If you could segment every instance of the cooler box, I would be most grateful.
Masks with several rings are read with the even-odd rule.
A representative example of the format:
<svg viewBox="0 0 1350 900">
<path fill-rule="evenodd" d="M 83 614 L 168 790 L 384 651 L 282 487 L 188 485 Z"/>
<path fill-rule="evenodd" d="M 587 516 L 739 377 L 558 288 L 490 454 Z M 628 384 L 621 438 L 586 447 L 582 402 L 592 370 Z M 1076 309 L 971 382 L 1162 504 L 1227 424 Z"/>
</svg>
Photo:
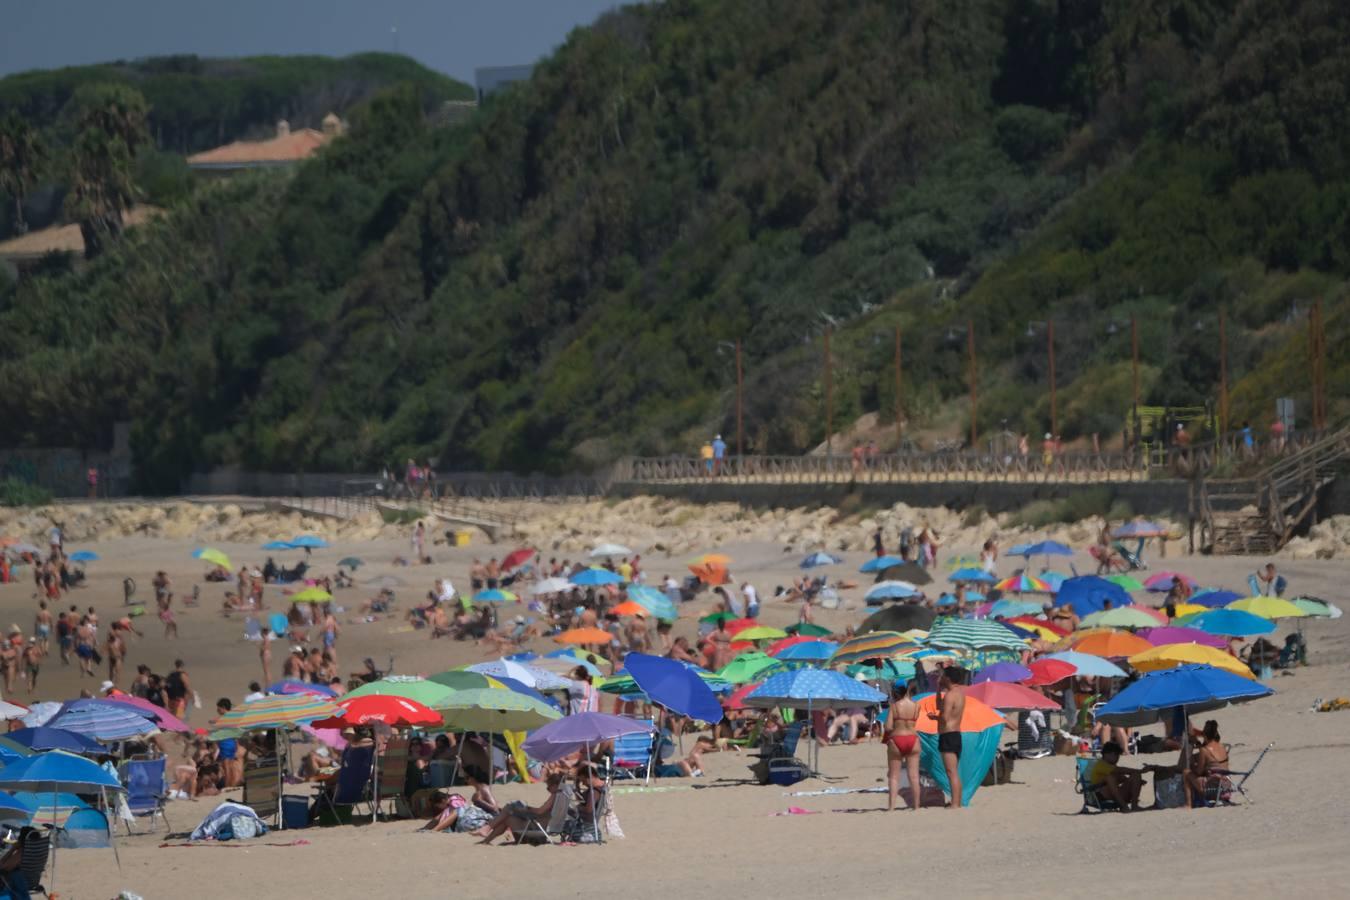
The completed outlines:
<svg viewBox="0 0 1350 900">
<path fill-rule="evenodd" d="M 809 770 L 806 764 L 797 759 L 788 759 L 786 760 L 773 760 L 768 765 L 768 777 L 769 783 L 780 786 L 790 786 L 808 778 Z"/>
<path fill-rule="evenodd" d="M 287 795 L 282 797 L 281 804 L 281 815 L 283 829 L 300 829 L 309 827 L 309 808 L 310 798 L 302 795 Z"/>
<path fill-rule="evenodd" d="M 454 546 L 465 546 L 469 545 L 471 538 L 471 532 L 466 530 L 462 530 L 453 532 L 454 542 Z"/>
</svg>

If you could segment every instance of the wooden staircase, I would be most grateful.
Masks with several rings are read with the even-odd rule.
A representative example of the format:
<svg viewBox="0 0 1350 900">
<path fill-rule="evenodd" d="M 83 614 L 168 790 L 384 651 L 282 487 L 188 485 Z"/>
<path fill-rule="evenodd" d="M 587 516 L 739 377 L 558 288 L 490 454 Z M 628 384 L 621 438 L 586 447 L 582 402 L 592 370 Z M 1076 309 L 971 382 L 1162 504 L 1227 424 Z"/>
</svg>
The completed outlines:
<svg viewBox="0 0 1350 900">
<path fill-rule="evenodd" d="M 1313 520 L 1324 489 L 1333 482 L 1350 456 L 1350 425 L 1276 462 L 1258 476 L 1248 481 L 1219 481 L 1200 478 L 1198 488 L 1199 516 L 1201 527 L 1199 549 L 1206 553 L 1253 555 L 1271 554 L 1284 547 L 1299 529 Z"/>
</svg>

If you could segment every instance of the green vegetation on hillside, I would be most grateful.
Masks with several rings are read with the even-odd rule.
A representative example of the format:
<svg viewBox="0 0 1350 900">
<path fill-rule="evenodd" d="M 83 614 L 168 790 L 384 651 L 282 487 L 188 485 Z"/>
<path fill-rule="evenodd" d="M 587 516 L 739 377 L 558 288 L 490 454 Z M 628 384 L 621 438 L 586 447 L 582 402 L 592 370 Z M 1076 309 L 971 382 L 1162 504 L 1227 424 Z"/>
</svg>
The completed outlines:
<svg viewBox="0 0 1350 900">
<path fill-rule="evenodd" d="M 199 192 L 170 218 L 131 237 L 83 272 L 33 279 L 0 294 L 0 413 L 16 443 L 100 441 L 118 419 L 131 418 L 144 486 L 171 489 L 188 469 L 223 464 L 286 470 L 363 470 L 412 455 L 453 466 L 559 469 L 624 453 L 689 452 L 710 430 L 733 431 L 733 340 L 745 341 L 747 434 L 755 451 L 797 453 L 824 439 L 821 336 L 832 326 L 836 425 L 870 409 L 891 416 L 893 328 L 904 328 L 907 414 L 920 425 L 966 392 L 965 324 L 973 322 L 981 360 L 981 431 L 1048 427 L 1044 325 L 1055 320 L 1063 436 L 1118 432 L 1130 399 L 1129 317 L 1139 319 L 1146 402 L 1191 404 L 1213 399 L 1218 381 L 1217 313 L 1226 312 L 1234 419 L 1268 420 L 1274 396 L 1293 396 L 1308 410 L 1305 312 L 1314 297 L 1326 303 L 1333 416 L 1345 412 L 1350 253 L 1349 21 L 1337 0 L 911 0 L 782 4 L 764 0 L 672 0 L 622 10 L 575 34 L 530 82 L 501 94 L 468 130 L 425 130 L 411 87 L 352 111 L 353 131 L 289 179 L 259 174 Z"/>
</svg>

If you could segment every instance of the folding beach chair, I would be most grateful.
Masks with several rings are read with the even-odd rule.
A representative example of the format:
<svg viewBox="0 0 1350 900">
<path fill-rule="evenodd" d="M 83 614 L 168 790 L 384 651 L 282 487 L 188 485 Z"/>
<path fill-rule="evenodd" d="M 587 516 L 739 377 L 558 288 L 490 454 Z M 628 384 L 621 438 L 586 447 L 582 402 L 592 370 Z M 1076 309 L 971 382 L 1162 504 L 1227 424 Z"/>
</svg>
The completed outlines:
<svg viewBox="0 0 1350 900">
<path fill-rule="evenodd" d="M 167 820 L 165 784 L 166 758 L 160 757 L 156 759 L 134 759 L 123 762 L 119 769 L 119 776 L 126 789 L 126 806 L 133 817 L 149 816 L 149 830 L 154 831 L 156 815 L 162 818 L 166 831 L 171 830 Z M 128 833 L 134 833 L 130 822 L 126 822 Z"/>
<path fill-rule="evenodd" d="M 1098 761 L 1097 757 L 1081 757 L 1076 757 L 1076 766 L 1075 791 L 1083 797 L 1083 803 L 1080 813 L 1112 811 L 1119 809 L 1119 805 L 1101 794 L 1098 788 L 1089 782 L 1088 775 L 1093 765 Z"/>
<path fill-rule="evenodd" d="M 1098 574 L 1107 574 L 1128 571 L 1129 564 L 1112 550 L 1097 546 L 1093 546 L 1088 549 L 1090 554 L 1096 562 Z"/>
<path fill-rule="evenodd" d="M 389 800 L 392 817 L 409 817 L 411 813 L 404 798 L 404 791 L 409 753 L 409 741 L 407 737 L 393 737 L 386 744 L 384 752 L 379 756 L 375 798 L 373 804 L 374 816 L 378 821 L 381 805 Z"/>
<path fill-rule="evenodd" d="M 1136 551 L 1130 551 L 1122 542 L 1117 542 L 1113 543 L 1112 548 L 1128 565 L 1130 570 L 1140 570 L 1148 568 L 1142 558 L 1143 544 L 1143 540 L 1141 539 Z"/>
<path fill-rule="evenodd" d="M 1240 793 L 1246 802 L 1251 802 L 1243 786 L 1248 779 L 1256 770 L 1265 756 L 1275 746 L 1273 741 L 1263 749 L 1249 769 L 1245 771 L 1213 768 L 1208 773 L 1218 777 L 1207 779 L 1204 801 L 1207 806 L 1214 806 L 1220 804 L 1231 805 L 1231 797 L 1234 792 Z"/>
<path fill-rule="evenodd" d="M 281 764 L 279 758 L 274 756 L 261 758 L 250 762 L 244 767 L 243 804 L 253 809 L 260 819 L 278 818 L 280 809 L 281 783 Z"/>
<path fill-rule="evenodd" d="M 564 785 L 556 792 L 548 820 L 544 822 L 529 818 L 523 830 L 516 834 L 516 844 L 527 843 L 536 844 L 541 843 L 552 844 L 555 839 L 561 839 L 566 832 L 575 796 L 575 792 L 571 785 Z"/>
<path fill-rule="evenodd" d="M 620 736 L 614 740 L 613 755 L 610 760 L 609 777 L 639 778 L 650 779 L 655 746 L 655 724 L 652 719 L 638 721 L 648 727 L 647 731 Z"/>
<path fill-rule="evenodd" d="M 27 827 L 21 831 L 23 844 L 18 870 L 26 886 L 27 895 L 47 895 L 47 891 L 41 883 L 51 855 L 51 833 L 44 828 L 38 827 Z M 12 892 L 12 887 L 5 881 L 0 890 L 4 890 L 8 897 Z"/>
<path fill-rule="evenodd" d="M 314 797 L 313 810 L 318 816 L 327 811 L 334 823 L 342 824 L 344 817 L 338 807 L 346 807 L 350 819 L 350 811 L 361 803 L 371 804 L 373 814 L 372 780 L 374 769 L 374 746 L 357 747 L 350 745 L 343 751 L 340 768 L 330 783 L 321 787 Z"/>
</svg>

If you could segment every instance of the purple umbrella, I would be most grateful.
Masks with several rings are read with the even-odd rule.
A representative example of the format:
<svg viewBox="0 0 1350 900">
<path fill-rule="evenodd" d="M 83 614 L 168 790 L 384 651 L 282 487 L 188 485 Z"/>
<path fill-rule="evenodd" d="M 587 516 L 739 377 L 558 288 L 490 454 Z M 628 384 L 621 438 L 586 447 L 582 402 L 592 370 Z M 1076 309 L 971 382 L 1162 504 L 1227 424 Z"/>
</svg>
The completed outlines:
<svg viewBox="0 0 1350 900">
<path fill-rule="evenodd" d="M 534 731 L 521 747 L 529 756 L 541 762 L 552 762 L 578 751 L 627 734 L 650 732 L 654 730 L 652 724 L 627 717 L 593 712 L 584 712 L 566 716 L 545 725 Z"/>
<path fill-rule="evenodd" d="M 1222 636 L 1214 635 L 1198 629 L 1180 626 L 1161 626 L 1150 628 L 1143 628 L 1136 631 L 1137 635 L 1147 640 L 1155 646 L 1180 643 L 1195 643 L 1221 649 L 1226 648 L 1227 642 Z"/>
<path fill-rule="evenodd" d="M 1012 683 L 1021 682 L 1031 678 L 1033 674 L 1030 669 L 1017 663 L 1009 662 L 998 662 L 984 667 L 975 674 L 973 682 L 978 683 L 990 681 Z"/>
</svg>

